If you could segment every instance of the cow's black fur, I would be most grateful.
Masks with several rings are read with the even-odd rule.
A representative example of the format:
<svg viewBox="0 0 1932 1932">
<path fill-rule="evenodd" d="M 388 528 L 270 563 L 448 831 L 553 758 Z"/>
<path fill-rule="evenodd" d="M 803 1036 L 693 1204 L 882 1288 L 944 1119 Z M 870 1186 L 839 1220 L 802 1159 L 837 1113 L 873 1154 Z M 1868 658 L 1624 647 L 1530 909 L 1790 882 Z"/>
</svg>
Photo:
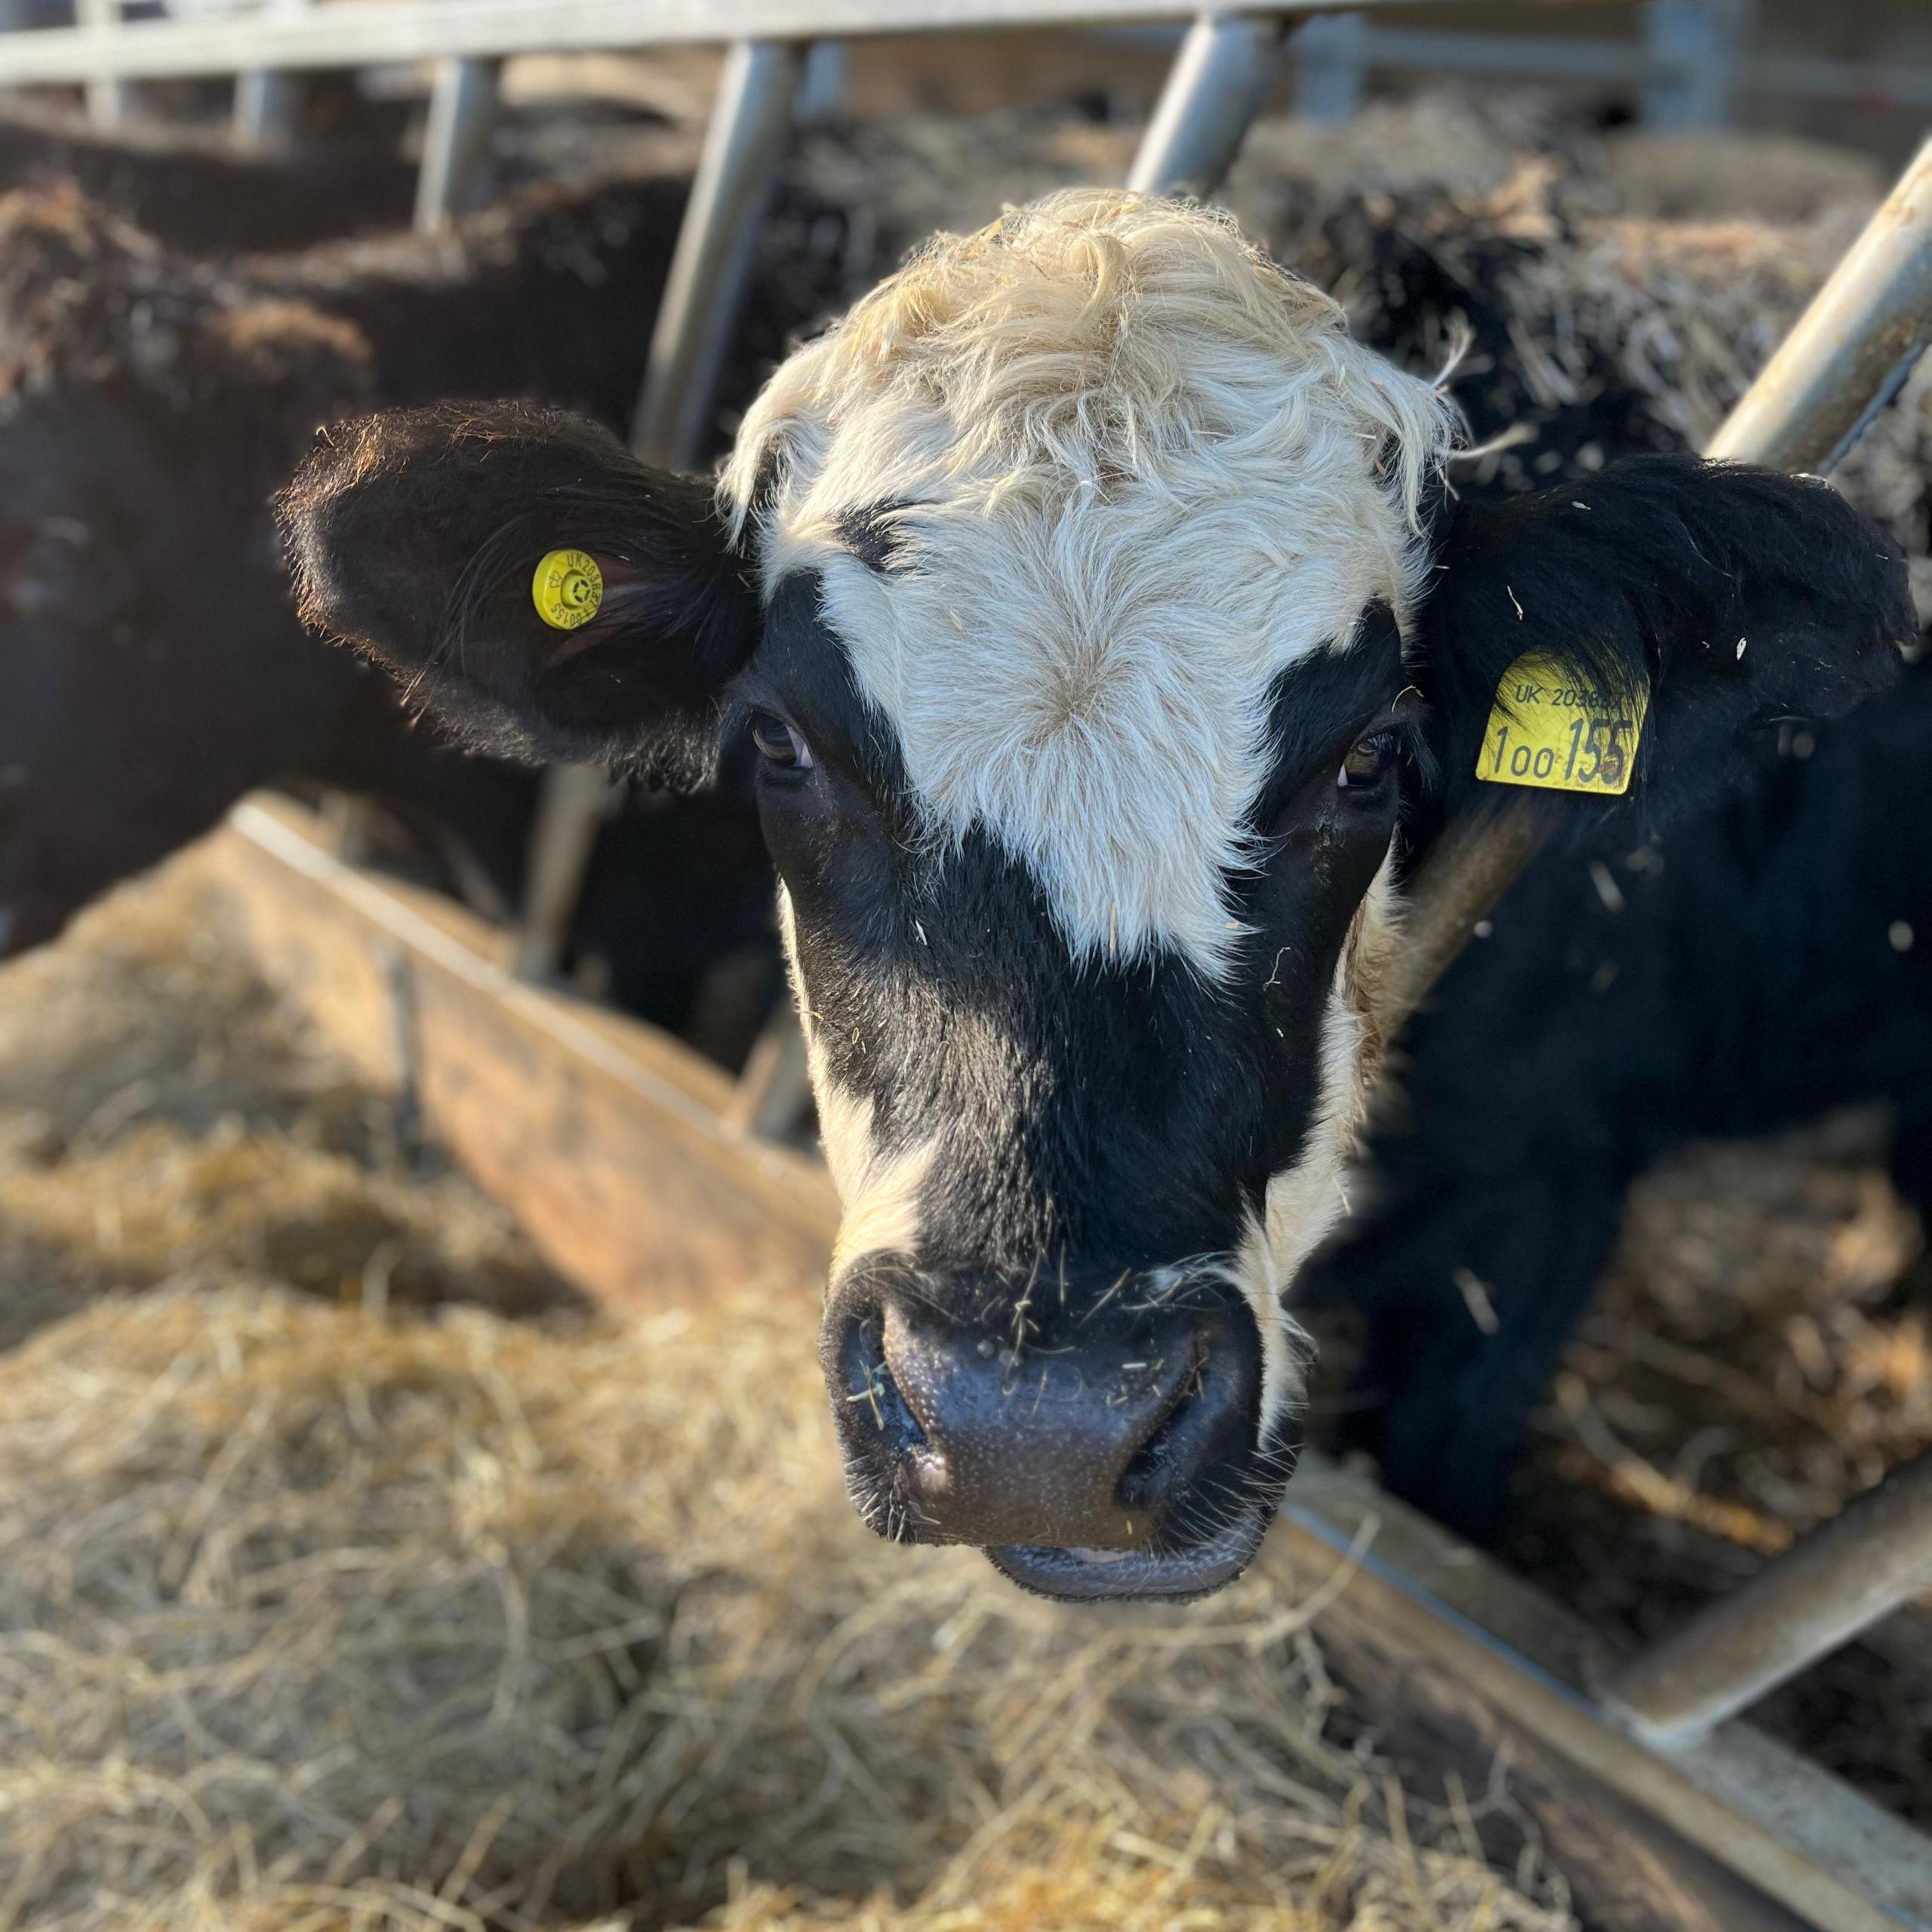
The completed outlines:
<svg viewBox="0 0 1932 1932">
<path fill-rule="evenodd" d="M 1552 852 L 1531 869 L 1452 970 L 1405 1043 L 1344 1235 L 1303 1275 L 1299 1299 L 1362 1312 L 1367 1344 L 1348 1426 L 1352 1441 L 1376 1454 L 1390 1487 L 1471 1535 L 1497 1531 L 1526 1417 L 1604 1264 L 1630 1180 L 1690 1137 L 1754 1135 L 1806 1119 L 1837 1103 L 1886 1097 L 1897 1109 L 1893 1171 L 1901 1191 L 1932 1223 L 1932 847 L 1921 835 L 1932 761 L 1932 665 L 1920 663 L 1890 692 L 1841 719 L 1767 726 L 1750 752 L 1755 785 L 1675 825 L 1654 843 Z M 1500 1326 L 1480 1330 L 1456 1277 L 1465 1269 L 1485 1287 Z"/>
</svg>

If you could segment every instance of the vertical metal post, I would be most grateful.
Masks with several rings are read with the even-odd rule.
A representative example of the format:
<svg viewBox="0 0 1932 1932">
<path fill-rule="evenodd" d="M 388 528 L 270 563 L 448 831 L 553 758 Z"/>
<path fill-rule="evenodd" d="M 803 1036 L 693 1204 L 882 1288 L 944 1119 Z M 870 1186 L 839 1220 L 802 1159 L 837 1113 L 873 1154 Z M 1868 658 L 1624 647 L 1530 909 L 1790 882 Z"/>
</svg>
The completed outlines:
<svg viewBox="0 0 1932 1932">
<path fill-rule="evenodd" d="M 1905 1464 L 1737 1589 L 1705 1610 L 1614 1678 L 1604 1691 L 1604 1703 L 1652 1746 L 1675 1749 L 1697 1743 L 1720 1723 L 1856 1635 L 1906 1599 L 1932 1586 L 1932 1451 Z"/>
<path fill-rule="evenodd" d="M 1709 444 L 1707 455 L 1792 469 L 1828 468 L 1893 372 L 1932 342 L 1932 142 L 1918 154 Z"/>
<path fill-rule="evenodd" d="M 1358 12 L 1315 16 L 1294 32 L 1288 43 L 1294 74 L 1294 112 L 1300 118 L 1323 125 L 1347 122 L 1358 111 L 1364 91 L 1368 64 L 1369 26 L 1366 15 Z"/>
<path fill-rule="evenodd" d="M 1184 39 L 1131 166 L 1128 186 L 1146 192 L 1210 195 L 1218 187 L 1232 165 L 1251 123 L 1264 103 L 1279 71 L 1284 27 L 1276 17 L 1204 14 L 1197 17 Z"/>
<path fill-rule="evenodd" d="M 266 70 L 249 70 L 236 75 L 232 114 L 232 131 L 238 143 L 253 149 L 283 146 L 292 139 L 299 113 L 300 93 L 299 78 L 293 74 Z"/>
<path fill-rule="evenodd" d="M 455 213 L 466 180 L 484 146 L 497 110 L 497 63 L 485 59 L 453 58 L 438 63 L 431 95 L 415 204 L 415 226 L 419 233 L 432 233 L 446 226 Z"/>
<path fill-rule="evenodd" d="M 712 418 L 717 377 L 733 336 L 753 263 L 761 217 L 789 145 L 807 48 L 794 43 L 737 42 L 730 48 L 652 335 L 631 436 L 633 446 L 648 462 L 688 470 L 700 461 Z M 608 805 L 608 779 L 595 767 L 560 767 L 546 775 L 525 881 L 524 924 L 518 949 L 518 971 L 528 977 L 553 974 L 564 949 L 601 818 Z"/>
<path fill-rule="evenodd" d="M 284 145 L 293 138 L 300 112 L 302 94 L 300 79 L 295 74 L 255 69 L 238 74 L 235 82 L 232 128 L 236 140 L 245 146 L 260 147 Z M 268 0 L 263 12 L 273 17 L 306 12 L 312 0 Z"/>
<path fill-rule="evenodd" d="M 1643 38 L 1649 63 L 1642 94 L 1642 118 L 1645 125 L 1663 132 L 1723 127 L 1730 122 L 1751 14 L 1749 0 L 1649 0 L 1643 14 Z"/>
<path fill-rule="evenodd" d="M 652 335 L 632 435 L 632 446 L 645 460 L 687 469 L 698 461 L 708 429 L 718 374 L 728 349 L 755 253 L 760 222 L 789 143 L 795 100 L 804 70 L 806 49 L 800 44 L 740 42 L 730 48 Z"/>
<path fill-rule="evenodd" d="M 96 126 L 105 128 L 118 125 L 125 118 L 131 100 L 128 84 L 105 72 L 85 83 L 85 93 L 89 118 Z M 76 24 L 97 29 L 105 35 L 116 31 L 121 23 L 120 0 L 75 0 Z"/>
<path fill-rule="evenodd" d="M 837 120 L 844 111 L 850 85 L 850 48 L 848 42 L 826 38 L 811 45 L 796 96 L 794 113 L 795 124 L 801 128 L 819 126 Z"/>
<path fill-rule="evenodd" d="M 519 977 L 546 979 L 556 972 L 574 918 L 598 827 L 611 809 L 614 792 L 609 774 L 601 764 L 556 765 L 546 773 L 540 786 L 526 863 L 522 908 L 514 963 Z"/>
</svg>

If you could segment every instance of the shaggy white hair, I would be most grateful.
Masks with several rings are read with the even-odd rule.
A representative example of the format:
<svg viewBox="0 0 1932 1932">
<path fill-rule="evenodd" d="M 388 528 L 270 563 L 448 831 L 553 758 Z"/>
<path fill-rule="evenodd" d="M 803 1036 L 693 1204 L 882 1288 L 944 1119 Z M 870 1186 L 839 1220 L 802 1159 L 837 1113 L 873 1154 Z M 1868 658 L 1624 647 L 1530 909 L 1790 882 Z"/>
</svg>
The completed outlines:
<svg viewBox="0 0 1932 1932">
<path fill-rule="evenodd" d="M 912 788 L 934 838 L 955 841 L 977 822 L 1032 871 L 1075 955 L 1131 958 L 1165 945 L 1211 976 L 1223 970 L 1232 934 L 1226 875 L 1250 857 L 1244 826 L 1267 774 L 1269 701 L 1280 672 L 1315 651 L 1347 648 L 1372 600 L 1407 609 L 1424 565 L 1417 522 L 1425 481 L 1452 445 L 1453 411 L 1438 392 L 1352 340 L 1339 306 L 1246 246 L 1229 219 L 1182 202 L 1082 189 L 1053 195 L 968 237 L 942 235 L 777 371 L 747 417 L 720 491 L 737 534 L 752 522 L 766 589 L 801 568 L 822 572 L 823 614 L 849 653 L 861 691 L 897 731 Z M 870 570 L 852 556 L 841 524 L 871 512 L 898 546 L 887 571 Z"/>
</svg>

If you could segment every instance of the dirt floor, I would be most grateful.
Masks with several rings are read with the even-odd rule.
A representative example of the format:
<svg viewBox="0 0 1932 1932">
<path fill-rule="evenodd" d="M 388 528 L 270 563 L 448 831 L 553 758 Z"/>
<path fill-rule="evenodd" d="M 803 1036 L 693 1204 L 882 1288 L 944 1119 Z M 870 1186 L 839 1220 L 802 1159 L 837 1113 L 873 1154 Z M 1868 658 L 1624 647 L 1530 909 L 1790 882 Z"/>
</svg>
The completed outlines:
<svg viewBox="0 0 1932 1932">
<path fill-rule="evenodd" d="M 1474 1803 L 1419 1774 L 1404 1785 L 1349 1717 L 1293 1601 L 1258 1580 L 1197 1612 L 1069 1612 L 1021 1596 L 971 1552 L 893 1549 L 866 1535 L 845 1500 L 814 1359 L 811 1284 L 750 1283 L 706 1311 L 616 1326 L 580 1308 L 491 1208 L 280 1016 L 232 946 L 190 855 L 89 912 L 61 943 L 0 973 L 0 1923 L 15 1928 L 483 1928 L 602 1923 L 766 1932 L 1003 1932 L 1183 1926 L 1193 1932 L 1555 1932 L 1571 1924 L 1562 1880 L 1512 1823 L 1506 1791 Z M 1515 1846 L 1493 1865 L 1475 1847 L 1500 1827 Z"/>
</svg>

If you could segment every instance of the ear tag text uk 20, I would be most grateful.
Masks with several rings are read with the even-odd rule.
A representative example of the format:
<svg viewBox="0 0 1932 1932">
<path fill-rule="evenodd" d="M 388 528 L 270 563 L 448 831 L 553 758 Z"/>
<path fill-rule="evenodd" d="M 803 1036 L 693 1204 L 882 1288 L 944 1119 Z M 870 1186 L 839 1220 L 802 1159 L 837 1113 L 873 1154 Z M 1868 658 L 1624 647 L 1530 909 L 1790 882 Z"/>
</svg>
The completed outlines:
<svg viewBox="0 0 1932 1932">
<path fill-rule="evenodd" d="M 532 599 L 539 617 L 549 627 L 566 632 L 575 630 L 598 615 L 605 589 L 601 571 L 594 558 L 579 549 L 560 549 L 547 552 L 538 563 L 532 580 Z"/>
<path fill-rule="evenodd" d="M 1647 691 L 1640 688 L 1628 698 L 1611 698 L 1542 653 L 1529 653 L 1518 659 L 1504 674 L 1488 719 L 1475 775 L 1490 783 L 1604 795 L 1626 793 L 1647 711 Z"/>
</svg>

